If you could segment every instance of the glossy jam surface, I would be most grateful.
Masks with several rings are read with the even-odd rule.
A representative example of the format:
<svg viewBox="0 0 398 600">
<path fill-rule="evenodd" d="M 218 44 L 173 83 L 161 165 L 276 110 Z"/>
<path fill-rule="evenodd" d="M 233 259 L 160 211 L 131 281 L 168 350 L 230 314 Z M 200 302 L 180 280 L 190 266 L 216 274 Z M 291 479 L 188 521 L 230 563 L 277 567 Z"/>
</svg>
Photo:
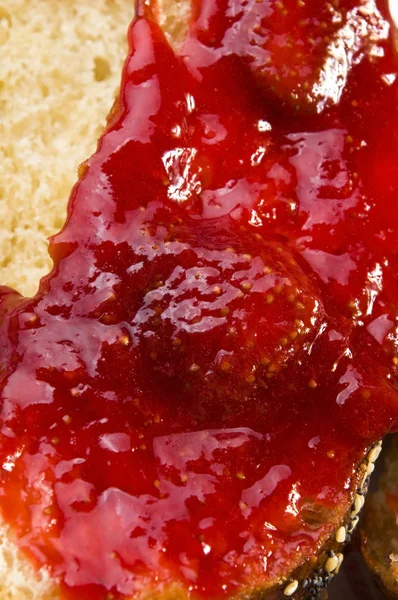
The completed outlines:
<svg viewBox="0 0 398 600">
<path fill-rule="evenodd" d="M 387 8 L 372 1 L 207 1 L 194 3 L 187 39 L 177 53 L 171 49 L 147 7 L 132 25 L 119 103 L 95 154 L 84 167 L 71 198 L 67 223 L 49 245 L 55 267 L 32 300 L 2 288 L 0 294 L 0 392 L 1 398 L 0 505 L 21 546 L 37 565 L 47 565 L 69 599 L 134 598 L 178 584 L 190 598 L 226 598 L 256 585 L 272 586 L 304 560 L 312 560 L 349 507 L 356 484 L 354 470 L 371 444 L 397 425 L 397 196 L 398 90 L 394 32 Z"/>
</svg>

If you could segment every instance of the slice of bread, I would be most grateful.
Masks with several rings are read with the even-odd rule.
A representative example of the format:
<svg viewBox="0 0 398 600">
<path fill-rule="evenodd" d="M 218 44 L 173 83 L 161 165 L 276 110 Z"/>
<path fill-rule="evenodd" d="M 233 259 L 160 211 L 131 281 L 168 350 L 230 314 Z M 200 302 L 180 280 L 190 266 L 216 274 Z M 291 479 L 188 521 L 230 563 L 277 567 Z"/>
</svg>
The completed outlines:
<svg viewBox="0 0 398 600">
<path fill-rule="evenodd" d="M 78 0 L 48 0 L 41 2 L 34 0 L 3 0 L 0 5 L 0 45 L 2 58 L 0 66 L 0 281 L 17 289 L 25 295 L 31 295 L 36 291 L 40 277 L 49 271 L 51 264 L 47 251 L 47 237 L 62 226 L 66 212 L 66 200 L 76 179 L 77 165 L 93 153 L 119 85 L 121 68 L 126 52 L 126 30 L 134 12 L 132 0 L 96 0 L 89 2 Z"/>
<path fill-rule="evenodd" d="M 379 488 L 376 492 L 369 494 L 365 509 L 364 517 L 360 531 L 362 553 L 368 566 L 375 576 L 385 593 L 391 598 L 398 599 L 398 434 L 391 437 L 391 442 L 382 458 L 382 470 L 379 484 Z"/>
<path fill-rule="evenodd" d="M 33 0 L 5 0 L 0 10 L 0 42 L 7 58 L 0 66 L 0 98 L 2 109 L 0 124 L 0 170 L 0 281 L 28 295 L 36 291 L 40 277 L 49 271 L 51 264 L 47 252 L 46 237 L 60 228 L 64 220 L 67 196 L 76 178 L 77 165 L 93 152 L 119 84 L 121 67 L 126 51 L 125 33 L 132 14 L 132 0 L 99 0 L 89 3 L 85 0 L 47 0 L 44 4 Z M 245 597 L 264 598 L 267 593 L 299 597 L 320 591 L 339 567 L 342 559 L 341 548 L 345 538 L 345 529 L 350 531 L 357 522 L 357 507 L 353 491 L 353 506 L 341 506 L 333 516 L 333 534 L 322 542 L 317 562 L 303 561 L 299 555 L 292 571 L 278 589 L 277 582 L 272 590 L 253 589 Z M 18 551 L 11 531 L 3 524 L 0 528 L 0 600 L 46 600 L 60 598 L 57 582 L 51 580 L 45 570 L 37 572 Z M 186 5 L 182 2 L 168 3 L 164 0 L 159 3 L 162 24 L 174 40 L 182 36 Z M 366 460 L 359 467 L 353 478 L 361 495 L 366 486 L 368 464 Z M 174 600 L 186 597 L 184 592 L 172 589 L 167 597 Z M 297 580 L 307 580 L 307 586 L 298 586 Z M 154 591 L 149 591 L 148 598 L 155 598 Z"/>
</svg>

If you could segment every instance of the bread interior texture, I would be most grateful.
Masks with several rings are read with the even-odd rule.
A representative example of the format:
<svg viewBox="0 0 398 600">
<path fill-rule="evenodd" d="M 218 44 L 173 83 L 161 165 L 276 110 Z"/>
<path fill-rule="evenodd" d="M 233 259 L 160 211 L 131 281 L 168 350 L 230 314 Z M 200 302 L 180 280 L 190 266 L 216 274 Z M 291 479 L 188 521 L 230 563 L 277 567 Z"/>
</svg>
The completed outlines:
<svg viewBox="0 0 398 600">
<path fill-rule="evenodd" d="M 2 0 L 0 6 L 0 284 L 8 285 L 29 296 L 36 292 L 40 278 L 51 269 L 51 261 L 47 251 L 47 237 L 60 229 L 65 219 L 67 200 L 77 177 L 77 166 L 93 153 L 119 85 L 121 69 L 127 51 L 126 32 L 134 13 L 133 0 Z"/>
</svg>

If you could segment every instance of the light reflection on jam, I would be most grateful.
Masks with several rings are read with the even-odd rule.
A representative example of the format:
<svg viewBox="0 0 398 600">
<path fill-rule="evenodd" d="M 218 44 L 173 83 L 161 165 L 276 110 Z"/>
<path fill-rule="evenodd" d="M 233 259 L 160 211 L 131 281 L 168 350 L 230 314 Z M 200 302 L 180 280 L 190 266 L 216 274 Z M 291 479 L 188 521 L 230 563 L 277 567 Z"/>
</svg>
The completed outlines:
<svg viewBox="0 0 398 600">
<path fill-rule="evenodd" d="M 4 288 L 0 291 L 1 509 L 23 548 L 37 565 L 48 565 L 67 598 L 139 597 L 151 589 L 165 590 L 175 581 L 192 598 L 231 596 L 251 585 L 269 585 L 288 575 L 300 563 L 315 556 L 350 507 L 356 483 L 354 470 L 369 446 L 396 425 L 398 414 L 395 356 L 397 348 L 397 161 L 392 149 L 398 141 L 396 63 L 387 22 L 371 0 L 340 2 L 340 8 L 316 0 L 305 2 L 195 2 L 195 17 L 183 46 L 174 53 L 148 10 L 130 26 L 131 51 L 124 69 L 120 104 L 73 192 L 66 226 L 50 243 L 55 267 L 32 300 Z"/>
</svg>

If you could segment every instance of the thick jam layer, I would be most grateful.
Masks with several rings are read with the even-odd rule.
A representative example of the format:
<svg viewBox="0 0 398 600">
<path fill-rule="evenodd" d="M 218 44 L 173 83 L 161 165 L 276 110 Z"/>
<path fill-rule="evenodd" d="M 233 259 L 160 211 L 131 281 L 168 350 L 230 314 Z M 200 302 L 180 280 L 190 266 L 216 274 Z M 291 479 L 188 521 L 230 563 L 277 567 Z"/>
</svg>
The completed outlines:
<svg viewBox="0 0 398 600">
<path fill-rule="evenodd" d="M 2 287 L 0 298 L 0 392 L 1 396 L 0 505 L 22 548 L 38 566 L 47 565 L 68 599 L 139 598 L 152 590 L 164 591 L 176 584 L 190 598 L 223 598 L 256 586 L 272 586 L 287 577 L 300 562 L 313 560 L 349 508 L 356 485 L 355 470 L 372 443 L 397 426 L 397 281 L 398 87 L 393 23 L 386 6 L 376 6 L 373 0 L 303 1 L 208 0 L 194 3 L 185 43 L 173 52 L 146 4 L 130 28 L 130 52 L 124 67 L 120 98 L 96 153 L 83 168 L 70 200 L 67 223 L 49 244 L 55 267 L 30 300 Z"/>
</svg>

